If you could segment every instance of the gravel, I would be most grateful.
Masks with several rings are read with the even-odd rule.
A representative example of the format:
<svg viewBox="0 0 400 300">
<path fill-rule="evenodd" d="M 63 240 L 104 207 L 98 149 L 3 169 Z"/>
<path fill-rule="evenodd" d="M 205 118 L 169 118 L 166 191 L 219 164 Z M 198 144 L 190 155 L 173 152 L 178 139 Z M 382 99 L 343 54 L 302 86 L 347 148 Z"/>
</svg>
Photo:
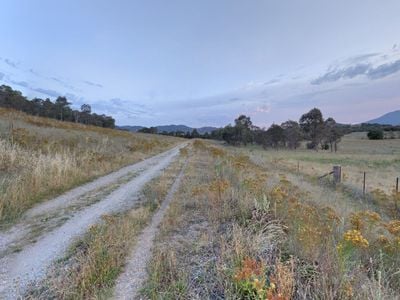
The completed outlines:
<svg viewBox="0 0 400 300">
<path fill-rule="evenodd" d="M 147 277 L 146 265 L 151 257 L 152 253 L 153 242 L 159 226 L 170 203 L 173 199 L 174 194 L 179 188 L 185 167 L 183 167 L 180 173 L 174 182 L 160 208 L 153 217 L 150 225 L 145 228 L 138 238 L 136 245 L 128 259 L 128 263 L 124 271 L 117 280 L 115 290 L 114 299 L 136 299 L 139 295 L 139 291 Z"/>
<path fill-rule="evenodd" d="M 145 184 L 159 175 L 161 171 L 167 167 L 179 153 L 179 149 L 186 144 L 182 144 L 168 151 L 134 165 L 124 168 L 71 191 L 50 201 L 38 206 L 27 213 L 27 218 L 48 211 L 65 207 L 71 199 L 75 199 L 89 191 L 111 183 L 127 173 L 140 169 L 144 169 L 141 173 L 130 181 L 117 189 L 100 201 L 79 211 L 65 223 L 39 239 L 33 244 L 27 246 L 19 252 L 8 255 L 0 259 L 0 299 L 15 299 L 24 294 L 27 287 L 34 284 L 45 277 L 47 269 L 55 260 L 63 255 L 74 240 L 85 233 L 90 226 L 98 222 L 102 215 L 125 210 L 133 206 L 138 199 L 138 194 Z M 6 245 L 11 239 L 7 235 L 0 236 L 0 245 Z M 18 226 L 10 230 L 11 234 L 18 235 Z"/>
</svg>

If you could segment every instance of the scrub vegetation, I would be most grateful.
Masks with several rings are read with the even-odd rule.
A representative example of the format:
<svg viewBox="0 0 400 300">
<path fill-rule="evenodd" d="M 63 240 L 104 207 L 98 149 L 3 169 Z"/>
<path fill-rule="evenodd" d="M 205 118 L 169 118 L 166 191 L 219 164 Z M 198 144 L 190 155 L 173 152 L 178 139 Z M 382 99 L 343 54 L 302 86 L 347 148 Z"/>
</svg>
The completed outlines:
<svg viewBox="0 0 400 300">
<path fill-rule="evenodd" d="M 361 202 L 340 185 L 316 181 L 307 174 L 299 173 L 274 161 L 279 152 L 244 148 L 223 147 L 209 142 L 195 141 L 181 190 L 172 204 L 160 230 L 152 260 L 149 266 L 149 278 L 143 290 L 143 296 L 152 299 L 370 299 L 397 299 L 400 285 L 400 220 L 389 210 L 385 210 L 375 203 Z M 298 156 L 307 156 L 306 150 L 300 150 Z M 316 158 L 327 158 L 323 153 L 317 155 L 313 154 Z M 376 154 L 376 162 L 381 154 Z M 342 147 L 347 147 L 344 140 Z"/>
</svg>

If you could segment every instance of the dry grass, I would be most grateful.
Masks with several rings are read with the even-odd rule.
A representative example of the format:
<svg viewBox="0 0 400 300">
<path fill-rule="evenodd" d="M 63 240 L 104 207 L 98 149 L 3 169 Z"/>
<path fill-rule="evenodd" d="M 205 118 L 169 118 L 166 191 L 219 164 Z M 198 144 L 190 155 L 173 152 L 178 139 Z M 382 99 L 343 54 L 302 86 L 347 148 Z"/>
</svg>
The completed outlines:
<svg viewBox="0 0 400 300">
<path fill-rule="evenodd" d="M 289 171 L 297 172 L 298 163 L 300 173 L 314 177 L 320 176 L 331 171 L 333 165 L 342 165 L 343 183 L 347 186 L 355 190 L 362 191 L 363 172 L 367 173 L 366 187 L 368 192 L 378 189 L 390 194 L 395 186 L 396 177 L 399 177 L 400 163 L 400 139 L 386 140 L 371 140 L 363 139 L 358 135 L 352 134 L 344 137 L 339 146 L 339 150 L 336 154 L 328 151 L 321 151 L 317 152 L 301 149 L 297 151 L 284 150 L 274 151 L 276 150 L 267 151 L 253 150 L 254 154 L 258 156 L 260 160 L 271 165 L 274 164 Z"/>
<path fill-rule="evenodd" d="M 0 194 L 0 223 L 3 227 L 12 222 L 25 211 L 36 203 L 57 195 L 70 188 L 110 172 L 128 164 L 136 162 L 147 157 L 164 151 L 181 141 L 176 138 L 152 135 L 136 134 L 121 131 L 59 121 L 31 116 L 6 110 L 0 108 L 0 181 L 1 185 Z"/>
<path fill-rule="evenodd" d="M 143 291 L 144 296 L 153 299 L 244 299 L 395 299 L 400 292 L 400 276 L 398 269 L 400 262 L 400 222 L 371 210 L 363 203 L 353 205 L 345 202 L 355 200 L 342 189 L 327 188 L 332 197 L 342 195 L 340 202 L 334 205 L 324 199 L 324 193 L 314 194 L 319 183 L 303 179 L 284 168 L 260 163 L 255 164 L 243 149 L 239 152 L 232 148 L 223 149 L 204 142 L 196 142 L 194 146 L 182 189 L 170 208 L 159 235 L 152 262 L 149 267 L 149 279 Z M 302 186 L 305 181 L 309 186 Z"/>
<path fill-rule="evenodd" d="M 41 285 L 41 289 L 32 289 L 28 297 L 34 299 L 40 298 L 73 299 L 93 299 L 109 297 L 115 280 L 122 271 L 129 253 L 136 241 L 137 236 L 149 221 L 153 213 L 160 205 L 173 183 L 183 164 L 182 158 L 169 166 L 162 175 L 146 185 L 143 191 L 140 206 L 126 213 L 111 215 L 104 215 L 102 223 L 92 226 L 84 237 L 76 242 L 70 249 L 67 256 L 54 265 L 47 278 Z"/>
</svg>

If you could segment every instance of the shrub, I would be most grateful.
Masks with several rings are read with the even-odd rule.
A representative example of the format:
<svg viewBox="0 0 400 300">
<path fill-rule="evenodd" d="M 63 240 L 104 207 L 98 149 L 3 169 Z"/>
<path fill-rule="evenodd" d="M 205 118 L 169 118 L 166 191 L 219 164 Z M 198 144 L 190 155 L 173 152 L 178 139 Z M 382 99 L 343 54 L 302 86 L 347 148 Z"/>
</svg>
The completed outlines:
<svg viewBox="0 0 400 300">
<path fill-rule="evenodd" d="M 369 131 L 368 132 L 367 137 L 371 140 L 382 140 L 384 138 L 384 134 L 383 130 L 379 129 L 373 129 Z"/>
</svg>

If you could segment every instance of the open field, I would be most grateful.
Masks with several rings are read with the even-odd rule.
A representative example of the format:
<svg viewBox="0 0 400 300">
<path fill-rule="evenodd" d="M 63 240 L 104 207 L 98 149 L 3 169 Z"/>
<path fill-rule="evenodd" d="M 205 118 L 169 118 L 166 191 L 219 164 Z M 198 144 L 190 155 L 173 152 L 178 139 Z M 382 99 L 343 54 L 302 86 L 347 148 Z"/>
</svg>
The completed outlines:
<svg viewBox="0 0 400 300">
<path fill-rule="evenodd" d="M 36 203 L 44 201 L 73 187 L 120 168 L 171 148 L 180 142 L 178 138 L 141 134 L 134 134 L 127 132 L 59 121 L 31 116 L 21 113 L 0 108 L 0 228 L 6 226 L 15 221 L 25 211 Z"/>
<path fill-rule="evenodd" d="M 387 213 L 393 216 L 397 215 L 394 199 L 394 190 L 396 187 L 396 178 L 400 177 L 400 139 L 376 140 L 367 140 L 364 133 L 354 133 L 344 137 L 342 142 L 339 145 L 339 150 L 336 154 L 329 151 L 319 151 L 319 152 L 300 149 L 296 151 L 282 150 L 276 151 L 272 150 L 266 151 L 257 149 L 253 149 L 250 155 L 253 159 L 266 167 L 283 171 L 292 175 L 295 174 L 306 176 L 308 180 L 317 181 L 319 177 L 331 171 L 334 165 L 342 165 L 342 183 L 340 186 L 348 192 L 354 198 L 359 199 L 363 198 L 363 183 L 364 171 L 366 174 L 366 198 L 379 207 Z"/>
</svg>

